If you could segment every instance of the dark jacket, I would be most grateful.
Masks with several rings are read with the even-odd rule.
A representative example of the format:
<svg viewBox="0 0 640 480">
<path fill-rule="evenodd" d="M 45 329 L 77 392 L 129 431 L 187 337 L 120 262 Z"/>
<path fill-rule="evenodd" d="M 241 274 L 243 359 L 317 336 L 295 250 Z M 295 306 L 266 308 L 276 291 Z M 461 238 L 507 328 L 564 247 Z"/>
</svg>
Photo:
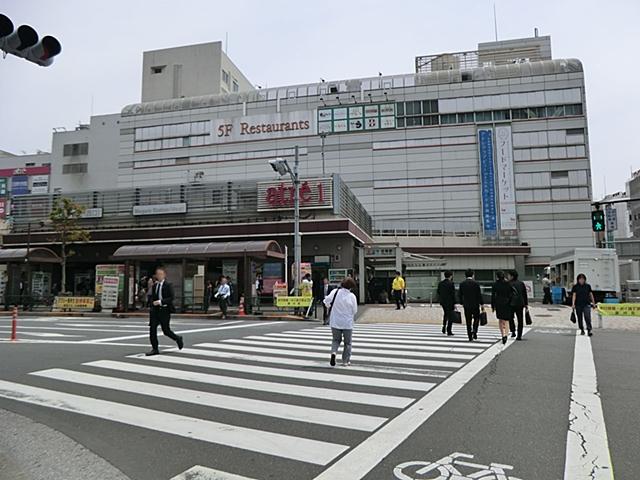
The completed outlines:
<svg viewBox="0 0 640 480">
<path fill-rule="evenodd" d="M 174 311 L 174 290 L 172 284 L 165 280 L 162 285 L 162 307 L 153 307 L 152 311 L 159 308 L 160 312 L 168 314 Z M 157 282 L 153 287 L 152 296 L 152 302 L 159 299 L 158 294 Z"/>
<path fill-rule="evenodd" d="M 513 311 L 510 305 L 513 290 L 511 284 L 506 281 L 496 281 L 492 287 L 492 297 L 491 304 L 492 308 L 496 313 L 496 317 L 501 320 L 511 320 L 513 317 Z"/>
<path fill-rule="evenodd" d="M 320 301 L 324 300 L 325 296 L 324 291 L 324 284 L 320 284 L 320 285 L 316 290 L 316 298 L 319 302 Z M 329 284 L 327 286 L 327 292 L 326 296 L 328 296 L 331 291 L 335 288 L 333 285 Z"/>
<path fill-rule="evenodd" d="M 528 299 L 527 290 L 525 284 L 521 281 L 519 280 L 515 280 L 511 282 L 512 287 L 519 293 L 522 299 L 523 303 L 523 307 L 527 307 L 528 305 Z"/>
<path fill-rule="evenodd" d="M 459 294 L 460 302 L 466 310 L 477 310 L 484 303 L 483 300 L 480 285 L 473 278 L 468 278 L 459 284 Z"/>
<path fill-rule="evenodd" d="M 440 305 L 444 307 L 448 307 L 453 308 L 455 305 L 456 296 L 454 283 L 450 280 L 445 278 L 438 285 L 437 289 L 437 293 Z"/>
</svg>

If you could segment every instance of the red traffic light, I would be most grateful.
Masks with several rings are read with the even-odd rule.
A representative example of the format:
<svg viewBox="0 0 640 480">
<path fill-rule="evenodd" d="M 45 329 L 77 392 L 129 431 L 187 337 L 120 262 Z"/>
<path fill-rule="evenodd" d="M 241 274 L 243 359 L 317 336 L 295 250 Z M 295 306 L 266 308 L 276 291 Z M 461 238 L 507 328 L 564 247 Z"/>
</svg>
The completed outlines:
<svg viewBox="0 0 640 480">
<path fill-rule="evenodd" d="M 28 60 L 42 66 L 49 66 L 53 61 L 53 57 L 59 54 L 62 49 L 60 42 L 54 37 L 45 35 L 39 43 L 38 41 L 39 36 L 35 29 L 28 25 L 22 25 L 15 29 L 13 23 L 7 16 L 0 14 L 0 50 Z"/>
</svg>

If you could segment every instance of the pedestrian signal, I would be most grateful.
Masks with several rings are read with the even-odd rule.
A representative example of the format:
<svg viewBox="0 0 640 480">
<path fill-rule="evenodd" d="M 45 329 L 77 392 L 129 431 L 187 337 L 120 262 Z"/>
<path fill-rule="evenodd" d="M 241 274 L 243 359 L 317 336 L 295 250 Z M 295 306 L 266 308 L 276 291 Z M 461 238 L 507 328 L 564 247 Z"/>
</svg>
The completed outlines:
<svg viewBox="0 0 640 480">
<path fill-rule="evenodd" d="M 605 216 L 604 211 L 600 210 L 594 210 L 591 217 L 592 219 L 592 228 L 594 232 L 605 232 Z"/>
</svg>

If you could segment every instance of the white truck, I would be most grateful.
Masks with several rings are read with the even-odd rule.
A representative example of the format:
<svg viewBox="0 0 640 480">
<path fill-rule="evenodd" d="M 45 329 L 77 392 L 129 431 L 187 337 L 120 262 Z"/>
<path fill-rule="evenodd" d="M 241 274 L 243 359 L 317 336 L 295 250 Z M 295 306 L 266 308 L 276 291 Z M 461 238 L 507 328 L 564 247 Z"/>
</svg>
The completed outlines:
<svg viewBox="0 0 640 480">
<path fill-rule="evenodd" d="M 616 249 L 588 248 L 578 248 L 552 257 L 550 265 L 550 277 L 556 286 L 564 287 L 569 294 L 576 280 L 576 276 L 581 273 L 587 276 L 587 281 L 592 287 L 596 301 L 600 302 L 607 296 L 614 296 L 620 299 L 620 276 L 618 259 Z"/>
</svg>

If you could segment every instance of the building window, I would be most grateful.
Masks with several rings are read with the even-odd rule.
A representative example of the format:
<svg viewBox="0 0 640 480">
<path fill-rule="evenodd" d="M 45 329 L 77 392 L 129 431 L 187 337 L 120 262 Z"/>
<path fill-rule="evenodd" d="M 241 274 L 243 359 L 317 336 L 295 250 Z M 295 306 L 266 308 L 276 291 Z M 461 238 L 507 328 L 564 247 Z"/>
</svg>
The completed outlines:
<svg viewBox="0 0 640 480">
<path fill-rule="evenodd" d="M 486 111 L 488 112 L 477 112 L 476 115 L 476 122 L 491 122 L 493 118 L 492 116 L 492 112 L 490 111 Z"/>
<path fill-rule="evenodd" d="M 583 115 L 583 113 L 582 104 L 575 104 L 571 105 L 565 105 L 565 115 L 569 116 L 582 115 Z"/>
<path fill-rule="evenodd" d="M 495 110 L 497 111 L 493 111 L 493 117 L 494 121 L 497 121 L 508 120 L 511 118 L 509 110 Z"/>
<path fill-rule="evenodd" d="M 151 69 L 151 74 L 161 74 L 164 70 L 166 67 L 166 65 L 163 65 L 159 66 L 152 66 Z"/>
<path fill-rule="evenodd" d="M 72 174 L 87 173 L 88 169 L 88 164 L 86 163 L 75 163 L 71 164 L 64 164 L 63 166 L 62 173 L 65 174 Z"/>
<path fill-rule="evenodd" d="M 531 107 L 526 109 L 528 114 L 528 118 L 545 118 L 546 116 L 546 107 Z"/>
<path fill-rule="evenodd" d="M 550 117 L 561 117 L 565 115 L 564 106 L 565 105 L 560 105 L 558 106 L 551 106 L 547 107 L 547 116 Z"/>
<path fill-rule="evenodd" d="M 514 120 L 523 119 L 528 119 L 527 109 L 513 109 L 511 113 L 512 113 L 512 117 Z"/>
<path fill-rule="evenodd" d="M 439 116 L 437 115 L 428 115 L 422 117 L 422 126 L 438 125 L 439 123 Z"/>
<path fill-rule="evenodd" d="M 63 147 L 63 156 L 69 156 L 88 155 L 88 143 L 83 143 L 65 144 Z"/>
<path fill-rule="evenodd" d="M 134 151 L 138 152 L 143 151 L 204 145 L 210 143 L 210 137 L 211 121 L 199 121 L 197 122 L 192 122 L 149 127 L 142 127 L 136 128 L 134 134 L 135 138 Z"/>
<path fill-rule="evenodd" d="M 442 114 L 440 117 L 440 123 L 443 124 L 455 124 L 457 121 L 457 115 L 455 114 Z"/>
<path fill-rule="evenodd" d="M 229 85 L 230 83 L 230 79 L 229 72 L 222 70 L 222 79 L 225 84 Z"/>
<path fill-rule="evenodd" d="M 238 92 L 239 90 L 239 86 L 236 80 L 234 78 L 232 88 L 233 93 L 234 92 Z"/>
<path fill-rule="evenodd" d="M 439 120 L 438 115 L 431 115 L 438 112 L 438 100 L 425 100 L 423 101 L 415 101 L 399 102 L 396 104 L 397 120 L 398 127 L 405 127 L 439 125 Z"/>
<path fill-rule="evenodd" d="M 583 135 L 586 133 L 585 132 L 584 128 L 574 128 L 570 129 L 567 129 L 566 131 L 566 135 L 570 136 L 571 135 Z"/>
<path fill-rule="evenodd" d="M 474 113 L 472 112 L 468 112 L 464 113 L 459 113 L 458 116 L 458 123 L 473 123 L 474 121 Z"/>
</svg>

